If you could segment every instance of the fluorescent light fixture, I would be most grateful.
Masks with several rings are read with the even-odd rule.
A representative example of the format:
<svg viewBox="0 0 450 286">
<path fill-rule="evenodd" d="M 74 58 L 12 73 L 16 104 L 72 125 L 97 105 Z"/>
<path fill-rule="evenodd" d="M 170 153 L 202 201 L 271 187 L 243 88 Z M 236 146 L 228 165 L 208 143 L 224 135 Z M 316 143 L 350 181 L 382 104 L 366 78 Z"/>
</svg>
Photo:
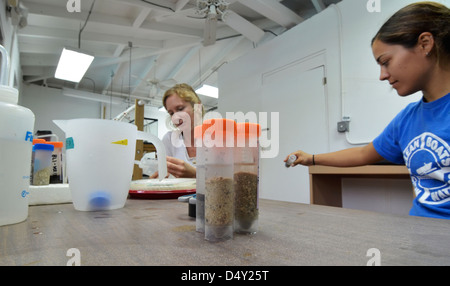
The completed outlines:
<svg viewBox="0 0 450 286">
<path fill-rule="evenodd" d="M 69 48 L 64 48 L 61 55 L 55 74 L 55 78 L 56 78 L 73 82 L 80 82 L 89 67 L 94 59 L 94 56 Z"/>
<path fill-rule="evenodd" d="M 220 97 L 219 96 L 219 91 L 217 87 L 215 87 L 208 85 L 204 84 L 202 87 L 196 90 L 196 93 L 206 96 L 216 98 Z"/>
<path fill-rule="evenodd" d="M 166 112 L 166 110 L 164 106 L 163 106 L 159 108 L 159 111 Z"/>
<path fill-rule="evenodd" d="M 117 99 L 118 98 L 110 98 L 110 96 L 94 93 L 78 90 L 67 88 L 63 88 L 62 91 L 63 95 L 70 97 L 78 98 L 93 101 L 109 104 L 111 103 L 117 105 L 122 103 L 122 101 Z"/>
</svg>

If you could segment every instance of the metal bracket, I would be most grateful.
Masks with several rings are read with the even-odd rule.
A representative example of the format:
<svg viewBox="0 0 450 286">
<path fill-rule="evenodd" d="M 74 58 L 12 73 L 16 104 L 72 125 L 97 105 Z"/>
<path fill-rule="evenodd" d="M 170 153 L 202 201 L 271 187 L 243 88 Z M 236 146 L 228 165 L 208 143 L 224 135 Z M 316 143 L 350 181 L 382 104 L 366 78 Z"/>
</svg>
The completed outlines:
<svg viewBox="0 0 450 286">
<path fill-rule="evenodd" d="M 348 132 L 349 130 L 350 121 L 350 117 L 346 116 L 347 117 L 343 117 L 343 121 L 338 122 L 337 125 L 337 131 L 341 133 Z"/>
</svg>

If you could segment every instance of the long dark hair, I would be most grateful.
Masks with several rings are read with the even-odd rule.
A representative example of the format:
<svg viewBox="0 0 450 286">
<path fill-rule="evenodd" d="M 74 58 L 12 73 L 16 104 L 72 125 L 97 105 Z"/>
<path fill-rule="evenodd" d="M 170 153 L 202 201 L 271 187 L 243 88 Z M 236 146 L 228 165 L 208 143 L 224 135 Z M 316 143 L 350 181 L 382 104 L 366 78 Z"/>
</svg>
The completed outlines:
<svg viewBox="0 0 450 286">
<path fill-rule="evenodd" d="M 429 56 L 435 56 L 442 66 L 446 66 L 450 64 L 450 9 L 444 5 L 436 2 L 425 1 L 411 4 L 401 9 L 392 16 L 380 29 L 372 40 L 372 46 L 375 40 L 379 40 L 387 44 L 397 45 L 401 45 L 406 48 L 410 49 L 416 46 L 420 35 L 425 32 L 431 33 L 435 41 L 435 45 Z"/>
</svg>

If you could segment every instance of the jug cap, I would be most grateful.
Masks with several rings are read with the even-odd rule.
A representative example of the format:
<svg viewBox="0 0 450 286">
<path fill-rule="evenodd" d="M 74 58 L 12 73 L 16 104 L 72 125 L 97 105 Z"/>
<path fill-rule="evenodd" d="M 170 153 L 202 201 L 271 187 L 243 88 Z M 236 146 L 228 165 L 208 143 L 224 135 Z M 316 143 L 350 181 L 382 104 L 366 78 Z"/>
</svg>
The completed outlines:
<svg viewBox="0 0 450 286">
<path fill-rule="evenodd" d="M 18 102 L 18 94 L 19 94 L 18 90 L 12 87 L 3 85 L 0 85 L 0 102 L 4 102 L 12 104 L 17 104 Z"/>
<path fill-rule="evenodd" d="M 243 134 L 246 137 L 260 137 L 261 133 L 261 128 L 260 124 L 253 123 L 247 122 L 243 122 L 245 123 L 237 123 L 237 136 L 239 136 Z"/>
<path fill-rule="evenodd" d="M 33 151 L 39 150 L 52 151 L 54 150 L 54 146 L 50 144 L 42 144 L 38 143 L 33 146 Z"/>
</svg>

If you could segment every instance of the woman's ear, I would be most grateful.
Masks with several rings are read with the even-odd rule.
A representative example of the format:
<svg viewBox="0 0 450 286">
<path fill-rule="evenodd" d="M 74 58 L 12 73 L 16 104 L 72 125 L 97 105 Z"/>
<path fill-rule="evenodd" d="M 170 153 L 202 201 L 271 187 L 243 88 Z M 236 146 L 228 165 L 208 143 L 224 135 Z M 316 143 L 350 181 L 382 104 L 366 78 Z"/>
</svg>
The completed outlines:
<svg viewBox="0 0 450 286">
<path fill-rule="evenodd" d="M 424 32 L 419 36 L 418 41 L 418 45 L 427 57 L 428 56 L 429 56 L 434 47 L 435 42 L 434 41 L 433 35 L 429 32 Z"/>
</svg>

